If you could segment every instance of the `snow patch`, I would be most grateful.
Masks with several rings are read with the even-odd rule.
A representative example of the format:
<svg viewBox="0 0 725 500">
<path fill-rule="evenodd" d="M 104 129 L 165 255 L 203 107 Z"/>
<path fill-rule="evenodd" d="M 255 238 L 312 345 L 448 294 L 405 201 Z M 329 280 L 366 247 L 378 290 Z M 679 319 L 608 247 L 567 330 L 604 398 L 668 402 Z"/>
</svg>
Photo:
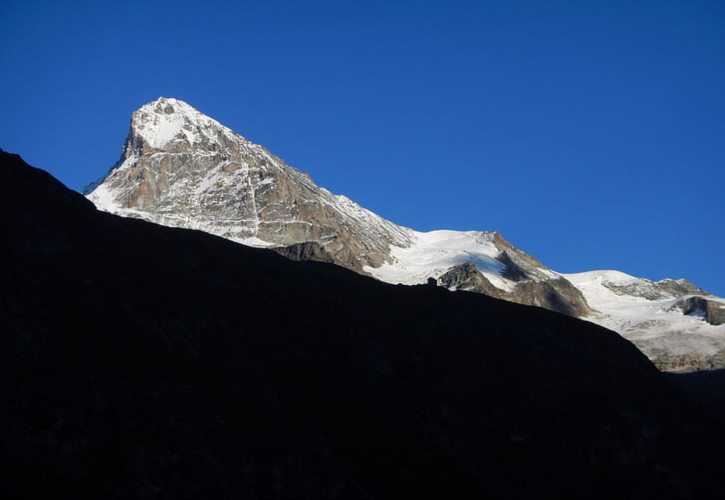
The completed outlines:
<svg viewBox="0 0 725 500">
<path fill-rule="evenodd" d="M 99 210 L 114 213 L 120 212 L 120 207 L 116 202 L 114 193 L 104 184 L 99 184 L 88 197 Z"/>
<path fill-rule="evenodd" d="M 497 287 L 510 292 L 516 283 L 501 276 L 506 266 L 495 258 L 501 253 L 493 243 L 493 233 L 476 231 L 462 231 L 442 230 L 423 232 L 408 230 L 412 242 L 409 247 L 391 247 L 391 262 L 376 268 L 366 267 L 364 270 L 376 278 L 389 283 L 413 285 L 425 283 L 429 277 L 438 278 L 454 266 L 470 262 Z"/>
<path fill-rule="evenodd" d="M 184 125 L 184 118 L 176 113 L 171 115 L 154 115 L 154 119 L 143 123 L 138 129 L 139 135 L 145 139 L 151 146 L 158 149 L 162 148 L 182 130 Z"/>
</svg>

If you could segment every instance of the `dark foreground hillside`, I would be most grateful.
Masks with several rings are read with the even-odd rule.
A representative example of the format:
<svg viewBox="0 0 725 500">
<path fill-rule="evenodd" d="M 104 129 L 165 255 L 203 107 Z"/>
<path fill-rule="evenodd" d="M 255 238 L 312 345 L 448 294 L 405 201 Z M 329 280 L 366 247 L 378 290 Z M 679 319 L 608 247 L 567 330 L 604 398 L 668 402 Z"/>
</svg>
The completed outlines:
<svg viewBox="0 0 725 500">
<path fill-rule="evenodd" d="M 272 252 L 248 248 L 198 232 L 167 228 L 105 214 L 44 172 L 25 165 L 19 157 L 2 153 L 0 171 L 0 495 L 4 498 L 239 498 L 258 499 L 555 498 L 709 498 L 722 491 L 722 430 L 675 383 L 661 375 L 628 341 L 600 327 L 544 310 L 433 287 L 390 286 L 328 264 L 290 261 Z"/>
</svg>

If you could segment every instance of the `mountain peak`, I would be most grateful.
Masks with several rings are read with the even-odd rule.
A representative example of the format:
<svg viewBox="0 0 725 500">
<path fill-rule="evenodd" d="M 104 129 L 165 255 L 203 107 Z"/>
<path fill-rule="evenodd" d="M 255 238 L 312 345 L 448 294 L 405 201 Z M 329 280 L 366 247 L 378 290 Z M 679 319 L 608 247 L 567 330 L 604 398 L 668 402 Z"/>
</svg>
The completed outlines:
<svg viewBox="0 0 725 500">
<path fill-rule="evenodd" d="M 86 191 L 96 206 L 114 213 L 142 218 L 170 226 L 191 227 L 256 246 L 285 246 L 307 243 L 318 243 L 342 265 L 361 271 L 365 265 L 378 266 L 388 259 L 390 245 L 407 246 L 411 239 L 407 230 L 376 215 L 343 196 L 336 196 L 315 184 L 309 176 L 291 167 L 259 145 L 253 143 L 183 101 L 172 98 L 161 97 L 136 110 L 132 115 L 131 128 L 121 158 L 101 181 L 90 185 Z"/>
<path fill-rule="evenodd" d="M 230 138 L 241 137 L 217 121 L 202 113 L 184 101 L 174 98 L 161 97 L 146 104 L 133 113 L 131 123 L 131 131 L 129 139 L 138 147 L 167 150 L 167 146 L 179 143 L 184 146 L 195 146 L 208 140 L 218 144 L 222 137 Z"/>
<path fill-rule="evenodd" d="M 190 108 L 194 108 L 189 103 L 181 99 L 174 97 L 159 96 L 156 100 L 150 102 L 153 103 L 165 103 L 176 104 Z"/>
</svg>

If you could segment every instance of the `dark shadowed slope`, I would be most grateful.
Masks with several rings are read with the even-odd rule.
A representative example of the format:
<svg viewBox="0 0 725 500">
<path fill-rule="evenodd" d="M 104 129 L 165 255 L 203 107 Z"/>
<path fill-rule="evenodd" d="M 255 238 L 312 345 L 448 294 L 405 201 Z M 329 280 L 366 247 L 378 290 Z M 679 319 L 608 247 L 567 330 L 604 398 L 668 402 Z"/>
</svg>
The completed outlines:
<svg viewBox="0 0 725 500">
<path fill-rule="evenodd" d="M 189 498 L 364 499 L 441 498 L 702 498 L 720 486 L 719 434 L 631 343 L 603 328 L 541 309 L 429 286 L 390 286 L 325 263 L 290 261 L 272 252 L 244 247 L 200 232 L 168 228 L 102 213 L 44 172 L 27 166 L 18 156 L 2 153 L 0 172 L 0 250 L 3 264 L 0 285 L 0 492 L 4 497 Z"/>
</svg>

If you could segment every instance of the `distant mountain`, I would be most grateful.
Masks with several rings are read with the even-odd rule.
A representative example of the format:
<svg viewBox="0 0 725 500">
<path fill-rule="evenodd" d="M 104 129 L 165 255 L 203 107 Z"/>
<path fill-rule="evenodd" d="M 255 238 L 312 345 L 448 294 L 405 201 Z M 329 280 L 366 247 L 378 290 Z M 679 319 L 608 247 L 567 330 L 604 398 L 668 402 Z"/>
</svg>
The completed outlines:
<svg viewBox="0 0 725 500">
<path fill-rule="evenodd" d="M 171 228 L 101 212 L 44 172 L 27 166 L 18 156 L 0 153 L 0 251 L 4 263 L 0 285 L 0 471 L 3 498 L 166 498 L 389 499 L 412 498 L 715 498 L 724 488 L 722 448 L 725 442 L 721 417 L 685 393 L 626 340 L 602 327 L 552 312 L 469 293 L 454 293 L 438 286 L 393 286 L 323 262 L 293 262 L 268 250 L 245 247 L 199 231 Z"/>
<path fill-rule="evenodd" d="M 432 278 L 445 288 L 476 292 L 522 304 L 538 306 L 605 325 L 632 340 L 663 369 L 682 370 L 725 366 L 725 326 L 719 318 L 721 300 L 695 287 L 662 285 L 668 296 L 644 295 L 633 288 L 600 287 L 597 283 L 617 284 L 606 271 L 569 275 L 559 274 L 509 243 L 498 232 L 450 231 L 419 232 L 389 222 L 346 198 L 318 187 L 310 177 L 185 103 L 176 99 L 160 98 L 134 112 L 122 156 L 105 177 L 87 188 L 88 197 L 102 210 L 170 226 L 198 229 L 252 246 L 269 247 L 292 259 L 331 262 L 390 283 L 421 284 Z M 650 281 L 628 277 L 645 287 Z M 646 301 L 635 313 L 632 306 L 642 301 Z M 605 278 L 592 282 L 588 277 L 601 275 Z"/>
<path fill-rule="evenodd" d="M 662 369 L 673 371 L 722 368 L 725 364 L 725 300 L 714 296 L 685 280 L 675 280 L 667 279 L 655 282 L 616 271 L 593 271 L 563 275 L 582 292 L 595 313 L 585 318 L 621 333 L 635 344 Z"/>
</svg>

